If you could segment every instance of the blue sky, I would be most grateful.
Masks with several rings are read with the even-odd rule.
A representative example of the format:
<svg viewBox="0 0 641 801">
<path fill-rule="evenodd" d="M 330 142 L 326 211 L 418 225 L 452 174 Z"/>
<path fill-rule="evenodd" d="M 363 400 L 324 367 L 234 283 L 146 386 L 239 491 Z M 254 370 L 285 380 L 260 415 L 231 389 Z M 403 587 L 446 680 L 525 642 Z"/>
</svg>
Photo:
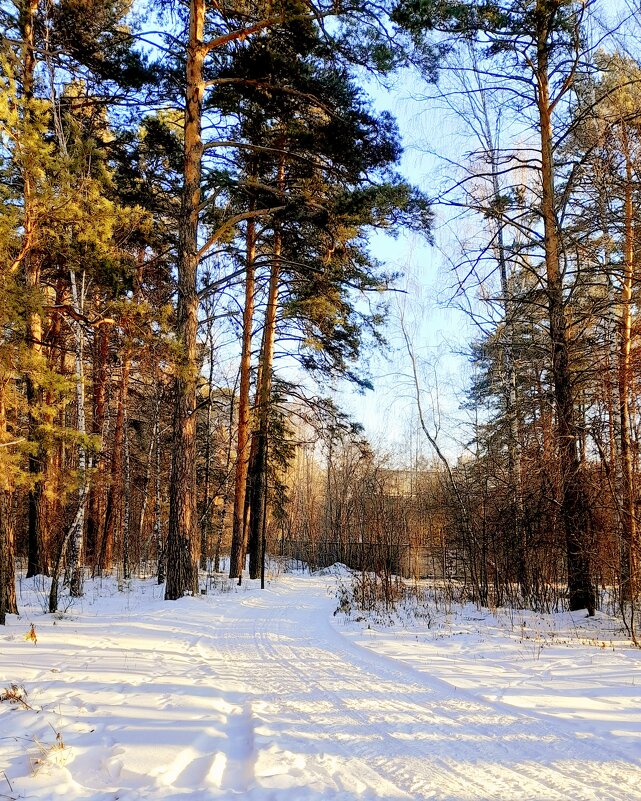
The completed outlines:
<svg viewBox="0 0 641 801">
<path fill-rule="evenodd" d="M 461 452 L 457 440 L 465 438 L 459 408 L 461 395 L 468 381 L 469 371 L 466 359 L 458 354 L 472 337 L 467 316 L 451 304 L 453 279 L 441 253 L 454 245 L 450 242 L 443 209 L 435 208 L 435 246 L 431 246 L 415 234 L 404 234 L 395 239 L 378 233 L 371 241 L 372 253 L 386 263 L 387 270 L 402 273 L 398 286 L 402 293 L 389 293 L 390 312 L 385 331 L 390 347 L 387 352 L 374 355 L 370 361 L 375 390 L 361 394 L 344 385 L 337 388 L 337 398 L 340 404 L 365 426 L 366 433 L 371 442 L 383 450 L 388 450 L 399 464 L 413 458 L 417 426 L 415 388 L 400 321 L 402 315 L 419 363 L 424 410 L 431 425 L 440 426 L 439 440 L 452 457 Z M 368 89 L 378 109 L 392 111 L 398 122 L 404 146 L 401 171 L 405 178 L 430 196 L 436 194 L 443 163 L 433 151 L 448 153 L 455 139 L 452 122 L 433 100 L 419 98 L 429 90 L 419 79 L 407 73 L 399 77 L 393 90 L 370 84 Z M 430 447 L 423 439 L 422 451 L 430 458 Z"/>
</svg>

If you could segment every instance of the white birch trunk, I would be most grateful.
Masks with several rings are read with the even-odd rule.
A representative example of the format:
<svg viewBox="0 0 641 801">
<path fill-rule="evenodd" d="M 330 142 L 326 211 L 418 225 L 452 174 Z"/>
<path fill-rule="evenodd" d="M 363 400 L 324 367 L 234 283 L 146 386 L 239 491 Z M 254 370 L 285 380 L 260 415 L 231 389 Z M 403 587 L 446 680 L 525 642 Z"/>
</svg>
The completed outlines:
<svg viewBox="0 0 641 801">
<path fill-rule="evenodd" d="M 86 507 L 88 492 L 88 456 L 86 442 L 85 396 L 84 367 L 83 363 L 84 333 L 81 322 L 75 320 L 73 326 L 75 341 L 75 371 L 77 415 L 77 430 L 80 436 L 78 447 L 78 466 L 79 480 L 77 513 L 68 535 L 70 548 L 69 561 L 70 587 L 70 593 L 72 597 L 80 597 L 83 591 L 82 584 L 81 558 L 83 546 L 84 527 Z M 70 275 L 73 309 L 79 317 L 82 313 L 82 308 L 84 304 L 84 272 L 81 291 L 79 294 L 75 273 L 71 270 Z"/>
</svg>

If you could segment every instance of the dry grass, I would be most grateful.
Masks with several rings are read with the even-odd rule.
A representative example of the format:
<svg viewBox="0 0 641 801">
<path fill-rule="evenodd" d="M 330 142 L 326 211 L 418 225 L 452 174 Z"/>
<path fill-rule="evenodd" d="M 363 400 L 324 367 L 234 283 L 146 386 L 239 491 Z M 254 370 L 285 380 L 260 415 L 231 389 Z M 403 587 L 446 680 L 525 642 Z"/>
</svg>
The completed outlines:
<svg viewBox="0 0 641 801">
<path fill-rule="evenodd" d="M 54 764 L 61 766 L 67 763 L 69 756 L 60 731 L 55 732 L 55 739 L 53 743 L 44 743 L 34 736 L 33 741 L 35 747 L 29 755 L 29 760 L 32 773 L 35 776 L 43 767 Z"/>
<path fill-rule="evenodd" d="M 6 702 L 20 706 L 25 709 L 33 710 L 33 707 L 27 702 L 27 692 L 23 686 L 13 683 L 0 692 L 0 702 Z"/>
</svg>

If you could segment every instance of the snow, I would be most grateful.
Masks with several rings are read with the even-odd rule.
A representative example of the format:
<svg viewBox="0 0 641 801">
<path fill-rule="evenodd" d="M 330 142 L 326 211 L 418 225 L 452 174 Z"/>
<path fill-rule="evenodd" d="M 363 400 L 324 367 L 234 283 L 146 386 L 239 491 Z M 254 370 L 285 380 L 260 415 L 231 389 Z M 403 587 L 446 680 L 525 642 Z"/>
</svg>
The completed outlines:
<svg viewBox="0 0 641 801">
<path fill-rule="evenodd" d="M 483 612 L 469 606 L 444 605 L 426 611 L 422 620 L 399 618 L 385 627 L 357 614 L 335 614 L 337 581 L 345 581 L 344 569 L 333 575 L 275 577 L 262 593 L 254 583 L 176 602 L 163 602 L 162 589 L 151 580 L 137 580 L 120 591 L 113 580 L 87 582 L 85 596 L 58 616 L 43 613 L 44 590 L 34 591 L 31 580 L 20 582 L 21 618 L 12 617 L 0 636 L 0 695 L 13 683 L 26 689 L 25 702 L 0 702 L 0 798 L 53 799 L 104 801 L 246 799 L 250 801 L 319 801 L 326 799 L 438 799 L 442 801 L 641 801 L 641 656 L 607 615 L 589 619 L 580 614 L 537 615 L 525 612 Z M 24 638 L 33 622 L 38 643 Z"/>
</svg>

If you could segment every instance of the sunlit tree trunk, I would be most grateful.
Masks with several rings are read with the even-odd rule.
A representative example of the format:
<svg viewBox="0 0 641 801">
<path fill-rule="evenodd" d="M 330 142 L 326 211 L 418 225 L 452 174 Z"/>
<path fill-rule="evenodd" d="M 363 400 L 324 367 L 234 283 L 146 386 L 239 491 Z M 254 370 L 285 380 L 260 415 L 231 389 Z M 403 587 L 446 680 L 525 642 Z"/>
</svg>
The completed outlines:
<svg viewBox="0 0 641 801">
<path fill-rule="evenodd" d="M 636 592 L 637 531 L 632 448 L 631 443 L 630 386 L 633 283 L 634 279 L 634 240 L 633 171 L 627 134 L 627 129 L 625 123 L 621 126 L 623 151 L 625 162 L 626 174 L 624 204 L 624 244 L 623 281 L 621 291 L 621 310 L 618 375 L 620 430 L 620 445 L 622 469 L 623 511 L 623 535 L 621 541 L 621 594 L 624 601 L 629 602 L 635 598 Z"/>
<path fill-rule="evenodd" d="M 126 387 L 123 398 L 123 455 L 124 469 L 122 519 L 122 555 L 123 577 L 127 581 L 131 576 L 131 499 L 131 478 L 130 449 L 128 423 L 128 393 Z"/>
<path fill-rule="evenodd" d="M 249 568 L 251 578 L 257 578 L 260 570 L 262 543 L 265 520 L 267 489 L 267 466 L 269 423 L 272 379 L 281 264 L 282 238 L 280 230 L 277 226 L 274 233 L 274 242 L 267 307 L 265 317 L 265 326 L 261 359 L 261 381 L 258 391 L 258 400 L 257 409 L 258 421 L 256 445 L 255 468 L 252 478 L 249 518 L 249 547 L 250 563 Z M 284 173 L 284 165 L 280 168 Z"/>
<path fill-rule="evenodd" d="M 158 583 L 161 584 L 165 581 L 165 558 L 162 528 L 161 457 L 162 453 L 160 431 L 160 411 L 161 395 L 159 394 L 157 414 L 154 427 L 155 453 L 155 478 L 154 501 L 154 521 L 153 534 L 156 545 L 157 561 L 157 575 Z"/>
<path fill-rule="evenodd" d="M 191 0 L 189 7 L 189 37 L 187 50 L 184 137 L 183 191 L 179 229 L 178 268 L 178 296 L 176 336 L 179 353 L 176 361 L 175 398 L 172 449 L 172 469 L 170 481 L 170 502 L 167 546 L 165 598 L 174 600 L 197 589 L 198 544 L 196 510 L 196 417 L 195 413 L 198 370 L 197 354 L 198 304 L 197 284 L 198 256 L 198 234 L 203 146 L 201 133 L 204 84 L 203 68 L 206 51 L 203 41 L 206 5 L 205 0 Z"/>
<path fill-rule="evenodd" d="M 6 619 L 6 614 L 17 614 L 17 603 L 15 587 L 15 538 L 11 505 L 12 497 L 12 485 L 9 474 L 0 477 L 0 625 L 5 625 Z M 0 376 L 0 447 L 6 447 L 6 415 L 5 398 L 6 380 Z"/>
<path fill-rule="evenodd" d="M 32 308 L 27 312 L 26 327 L 27 346 L 31 355 L 25 376 L 25 384 L 28 412 L 29 439 L 35 444 L 35 451 L 29 457 L 29 469 L 32 479 L 28 502 L 28 553 L 27 578 L 46 571 L 44 560 L 44 519 L 40 518 L 42 487 L 42 470 L 45 453 L 39 435 L 38 409 L 41 403 L 41 394 L 36 377 L 42 361 L 42 339 L 43 331 L 41 314 L 37 308 Z M 36 251 L 37 222 L 34 205 L 35 195 L 33 153 L 25 153 L 22 166 L 24 211 L 23 232 L 25 255 L 24 259 L 25 281 L 31 304 L 36 303 L 40 289 L 40 260 Z M 33 100 L 36 62 L 35 29 L 39 0 L 23 0 L 19 7 L 22 42 L 22 93 L 24 102 L 23 123 L 27 129 L 32 117 L 31 104 Z"/>
<path fill-rule="evenodd" d="M 251 414 L 250 391 L 252 330 L 254 311 L 256 237 L 255 232 L 255 222 L 251 219 L 247 221 L 246 248 L 245 302 L 243 314 L 243 326 L 238 405 L 238 416 L 232 537 L 230 560 L 230 578 L 240 577 L 244 566 L 245 539 L 244 512 L 250 450 L 251 435 L 250 418 Z"/>
<path fill-rule="evenodd" d="M 104 448 L 105 443 L 102 439 L 104 435 L 106 403 L 106 392 L 108 376 L 107 369 L 107 360 L 109 348 L 109 325 L 100 325 L 97 330 L 92 365 L 93 388 L 91 434 L 101 438 L 100 450 L 96 458 L 94 482 L 91 484 L 88 502 L 88 509 L 86 535 L 86 551 L 88 562 L 95 567 L 98 563 L 100 522 L 102 517 L 104 502 L 105 463 Z"/>
</svg>

